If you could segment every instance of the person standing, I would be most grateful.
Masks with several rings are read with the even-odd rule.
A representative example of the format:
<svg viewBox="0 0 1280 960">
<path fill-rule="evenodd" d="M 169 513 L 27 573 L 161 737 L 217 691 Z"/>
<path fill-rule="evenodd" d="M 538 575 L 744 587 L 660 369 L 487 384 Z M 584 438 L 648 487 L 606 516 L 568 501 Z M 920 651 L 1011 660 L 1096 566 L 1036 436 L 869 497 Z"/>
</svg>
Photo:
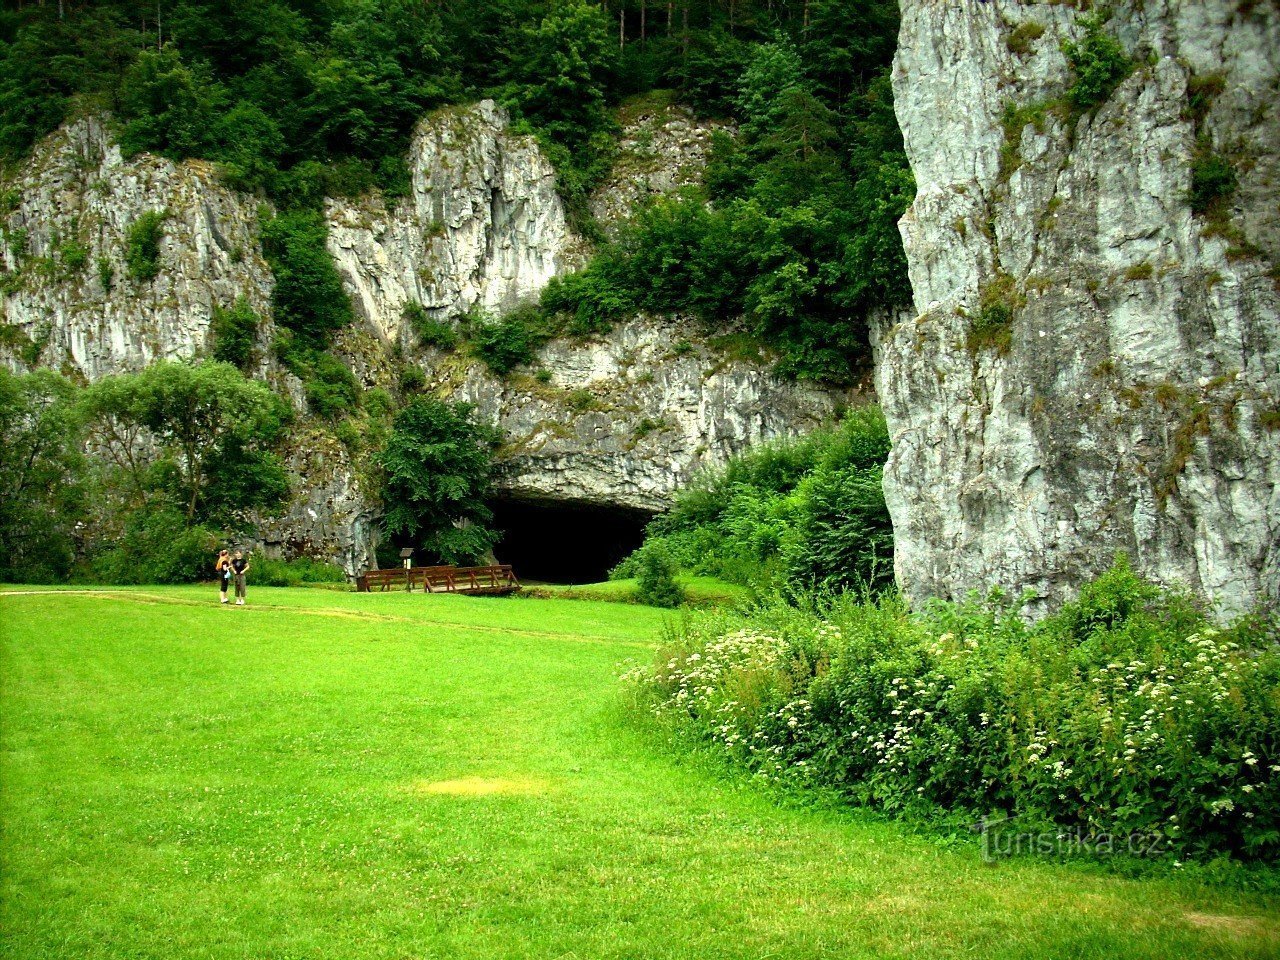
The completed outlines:
<svg viewBox="0 0 1280 960">
<path fill-rule="evenodd" d="M 246 575 L 250 568 L 249 562 L 243 555 L 242 551 L 237 550 L 230 564 L 234 577 L 236 605 L 245 605 L 246 591 Z"/>
<path fill-rule="evenodd" d="M 224 549 L 219 552 L 215 565 L 215 571 L 218 575 L 221 601 L 222 605 L 229 603 L 228 592 L 231 584 L 232 576 L 231 559 L 228 550 Z"/>
</svg>

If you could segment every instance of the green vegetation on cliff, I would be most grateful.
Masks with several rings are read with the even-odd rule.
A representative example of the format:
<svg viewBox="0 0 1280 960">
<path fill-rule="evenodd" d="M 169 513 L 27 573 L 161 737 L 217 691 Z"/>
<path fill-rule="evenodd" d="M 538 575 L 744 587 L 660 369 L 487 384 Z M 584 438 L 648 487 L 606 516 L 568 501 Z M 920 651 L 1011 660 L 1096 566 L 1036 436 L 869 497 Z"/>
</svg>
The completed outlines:
<svg viewBox="0 0 1280 960">
<path fill-rule="evenodd" d="M 123 0 L 84 4 L 34 4 L 0 13 L 0 158 L 15 160 L 81 104 L 113 112 L 124 150 L 215 160 L 230 184 L 271 198 L 283 213 L 264 228 L 264 242 L 277 279 L 277 320 L 308 340 L 291 366 L 313 380 L 326 335 L 350 315 L 339 284 L 307 265 L 323 252 L 324 225 L 313 214 L 325 196 L 355 195 L 376 187 L 393 196 L 408 188 L 404 156 L 414 122 L 437 105 L 491 96 L 511 110 L 517 129 L 535 134 L 559 170 L 559 187 L 580 227 L 593 234 L 585 198 L 612 164 L 618 128 L 612 108 L 629 96 L 665 88 L 703 114 L 737 120 L 741 136 L 720 138 L 705 191 L 670 201 L 641 219 L 625 238 L 604 245 L 595 263 L 553 292 L 545 307 L 593 330 L 635 310 L 693 313 L 712 328 L 741 324 L 777 349 L 792 375 L 852 380 L 867 363 L 866 321 L 870 312 L 904 304 L 910 295 L 896 222 L 914 191 L 892 108 L 886 72 L 896 43 L 897 5 L 893 0 L 872 0 L 852 7 L 837 0 L 680 0 L 651 10 L 643 0 L 499 0 L 478 4 L 377 0 L 241 3 L 177 0 L 144 10 Z M 141 283 L 154 273 L 159 220 L 131 240 L 130 276 Z M 333 390 L 321 388 L 316 403 L 333 411 Z"/>
<path fill-rule="evenodd" d="M 892 584 L 893 534 L 881 484 L 883 465 L 890 449 L 884 416 L 877 407 L 867 406 L 850 411 L 840 425 L 800 439 L 763 446 L 731 460 L 725 470 L 703 475 L 681 494 L 673 508 L 650 523 L 645 545 L 614 570 L 618 578 L 643 575 L 656 551 L 687 573 L 716 577 L 766 593 L 776 591 L 788 596 L 853 587 L 877 591 Z"/>
</svg>

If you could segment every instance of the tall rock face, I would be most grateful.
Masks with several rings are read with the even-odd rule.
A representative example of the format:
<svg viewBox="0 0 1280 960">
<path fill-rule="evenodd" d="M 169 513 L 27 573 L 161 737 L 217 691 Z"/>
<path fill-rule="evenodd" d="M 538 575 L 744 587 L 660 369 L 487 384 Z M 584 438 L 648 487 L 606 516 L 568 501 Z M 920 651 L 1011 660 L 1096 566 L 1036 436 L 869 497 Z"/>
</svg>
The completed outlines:
<svg viewBox="0 0 1280 960">
<path fill-rule="evenodd" d="M 499 380 L 481 366 L 471 366 L 452 388 L 453 397 L 475 404 L 481 416 L 499 426 L 505 436 L 499 484 L 506 495 L 536 501 L 572 502 L 656 512 L 668 508 L 676 495 L 701 469 L 723 466 L 730 457 L 761 443 L 810 431 L 836 417 L 839 406 L 853 398 L 845 393 L 776 377 L 765 358 L 727 358 L 711 344 L 687 334 L 696 321 L 681 318 L 638 316 L 586 341 L 555 340 L 542 349 L 537 360 L 542 376 L 524 374 Z"/>
<path fill-rule="evenodd" d="M 92 379 L 159 360 L 191 356 L 204 346 L 215 306 L 229 306 L 242 297 L 265 316 L 273 282 L 257 240 L 257 201 L 222 186 L 212 165 L 195 161 L 179 163 L 144 154 L 126 161 L 100 117 L 85 117 L 63 128 L 41 143 L 13 181 L 4 184 L 5 208 L 0 214 L 3 227 L 2 319 L 9 333 L 0 349 L 0 360 L 17 367 L 17 353 L 39 363 Z M 131 277 L 127 262 L 130 228 L 149 212 L 162 213 L 156 277 L 141 280 Z"/>
<path fill-rule="evenodd" d="M 885 486 L 896 530 L 898 581 L 915 598 L 956 595 L 995 584 L 1033 589 L 1048 609 L 1124 550 L 1149 576 L 1188 585 L 1234 611 L 1280 594 L 1280 191 L 1280 7 L 1232 0 L 1152 0 L 1118 3 L 1105 27 L 1134 59 L 1135 69 L 1101 105 L 1080 115 L 1063 99 L 1074 79 L 1062 42 L 1081 40 L 1089 23 L 1073 5 L 992 0 L 903 0 L 900 45 L 894 71 L 895 104 L 918 185 L 918 198 L 901 223 L 918 315 L 879 331 L 877 383 L 895 441 Z M 1238 186 L 1192 211 L 1192 185 L 1226 164 Z"/>
<path fill-rule="evenodd" d="M 727 357 L 699 333 L 692 318 L 636 316 L 606 334 L 581 339 L 559 338 L 541 348 L 532 367 L 501 377 L 462 355 L 419 349 L 404 307 L 417 303 L 442 322 L 476 309 L 495 315 L 536 299 L 549 280 L 586 260 L 587 244 L 571 230 L 555 186 L 555 173 L 530 137 L 510 134 L 505 112 L 487 100 L 475 106 L 440 110 L 419 124 L 411 146 L 412 194 L 389 208 L 378 198 L 328 204 L 331 252 L 364 324 L 340 338 L 339 351 L 367 384 L 389 384 L 395 379 L 385 347 L 391 345 L 422 370 L 426 383 L 439 395 L 473 404 L 479 416 L 499 428 L 506 439 L 499 456 L 499 489 L 505 497 L 660 511 L 700 468 L 719 465 L 755 443 L 811 430 L 850 398 L 844 393 L 775 378 L 766 358 Z M 668 104 L 624 118 L 619 162 L 592 198 L 593 209 L 607 230 L 618 224 L 645 198 L 700 181 L 714 125 L 697 123 L 687 110 Z"/>
<path fill-rule="evenodd" d="M 469 107 L 451 107 L 438 111 L 417 125 L 410 149 L 411 194 L 389 205 L 380 197 L 328 203 L 329 247 L 358 315 L 389 344 L 407 337 L 404 310 L 411 303 L 442 319 L 477 309 L 496 314 L 535 299 L 551 277 L 563 272 L 581 258 L 582 242 L 569 229 L 563 204 L 556 190 L 555 171 L 532 137 L 510 134 L 507 113 L 488 100 Z"/>
</svg>

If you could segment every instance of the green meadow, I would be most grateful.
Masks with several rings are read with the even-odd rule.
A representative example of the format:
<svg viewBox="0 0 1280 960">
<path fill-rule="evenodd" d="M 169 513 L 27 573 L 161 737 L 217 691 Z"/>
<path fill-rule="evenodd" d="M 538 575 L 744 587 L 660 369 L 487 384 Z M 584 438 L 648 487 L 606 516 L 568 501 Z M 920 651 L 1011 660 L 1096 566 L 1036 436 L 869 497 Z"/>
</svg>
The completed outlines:
<svg viewBox="0 0 1280 960">
<path fill-rule="evenodd" d="M 1280 904 L 1275 897 L 1168 871 L 1137 879 L 1095 867 L 1025 858 L 983 863 L 976 841 L 949 843 L 847 810 L 790 804 L 670 746 L 626 713 L 617 677 L 650 656 L 672 614 L 631 604 L 565 599 L 501 599 L 251 588 L 248 608 L 219 607 L 211 587 L 0 593 L 0 957 L 344 958 L 1263 957 L 1280 955 Z"/>
</svg>

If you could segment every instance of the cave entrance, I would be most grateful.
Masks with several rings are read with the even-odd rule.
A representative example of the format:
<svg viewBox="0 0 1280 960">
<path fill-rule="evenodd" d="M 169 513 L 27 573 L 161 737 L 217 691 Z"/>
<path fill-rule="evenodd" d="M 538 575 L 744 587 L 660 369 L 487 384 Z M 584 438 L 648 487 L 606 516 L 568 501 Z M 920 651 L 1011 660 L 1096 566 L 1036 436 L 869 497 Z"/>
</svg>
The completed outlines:
<svg viewBox="0 0 1280 960">
<path fill-rule="evenodd" d="M 493 526 L 504 533 L 494 551 L 500 563 L 511 564 L 520 580 L 564 584 L 592 583 L 607 579 L 608 571 L 642 543 L 645 526 L 652 517 L 651 513 L 630 509 L 547 501 L 501 500 L 489 503 L 495 514 Z"/>
</svg>

